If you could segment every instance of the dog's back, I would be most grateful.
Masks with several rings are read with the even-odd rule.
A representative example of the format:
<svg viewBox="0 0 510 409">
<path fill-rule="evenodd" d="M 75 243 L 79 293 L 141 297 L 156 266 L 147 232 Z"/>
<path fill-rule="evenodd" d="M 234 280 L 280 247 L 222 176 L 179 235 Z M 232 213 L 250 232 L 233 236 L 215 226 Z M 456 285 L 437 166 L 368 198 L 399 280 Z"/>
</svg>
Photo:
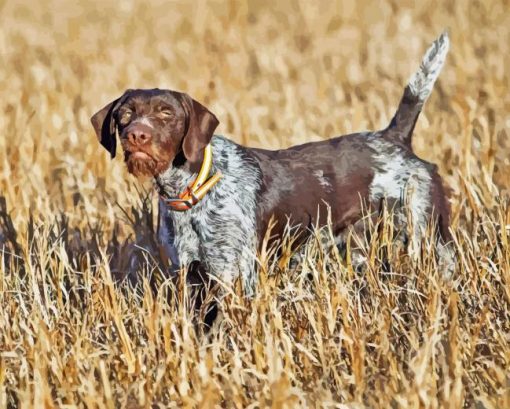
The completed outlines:
<svg viewBox="0 0 510 409">
<path fill-rule="evenodd" d="M 256 162 L 261 174 L 261 183 L 257 213 L 259 236 L 265 232 L 271 218 L 275 216 L 278 222 L 274 227 L 274 233 L 281 233 L 288 221 L 305 229 L 327 222 L 327 211 L 331 212 L 334 235 L 341 237 L 348 226 L 356 226 L 366 205 L 377 212 L 383 200 L 392 205 L 403 230 L 407 220 L 407 210 L 412 215 L 412 238 L 416 243 L 433 215 L 440 241 L 444 243 L 450 240 L 449 227 L 450 210 L 436 166 L 417 157 L 412 150 L 412 135 L 416 122 L 424 104 L 431 92 L 448 52 L 449 42 L 447 33 L 443 33 L 427 51 L 417 72 L 411 77 L 395 114 L 389 126 L 381 131 L 356 133 L 318 142 L 313 142 L 276 151 L 241 148 Z M 329 210 L 323 203 L 329 204 Z"/>
<path fill-rule="evenodd" d="M 430 196 L 430 185 L 440 181 L 435 166 L 420 159 L 414 155 L 411 144 L 414 127 L 424 104 L 429 96 L 446 58 L 449 45 L 448 34 L 445 32 L 433 43 L 426 53 L 417 72 L 412 75 L 395 114 L 389 126 L 381 131 L 356 133 L 318 142 L 307 143 L 281 150 L 273 151 L 246 148 L 259 164 L 262 174 L 262 190 L 269 193 L 266 200 L 260 206 L 259 212 L 293 215 L 295 222 L 304 223 L 308 217 L 310 223 L 314 220 L 318 202 L 324 201 L 335 206 L 332 210 L 334 218 L 342 226 L 349 224 L 358 214 L 361 197 L 373 203 L 384 197 L 399 199 L 404 184 L 408 184 L 411 176 L 421 181 L 418 188 L 426 197 Z M 448 210 L 445 203 L 438 203 L 436 207 L 444 209 L 442 219 L 448 221 Z"/>
</svg>

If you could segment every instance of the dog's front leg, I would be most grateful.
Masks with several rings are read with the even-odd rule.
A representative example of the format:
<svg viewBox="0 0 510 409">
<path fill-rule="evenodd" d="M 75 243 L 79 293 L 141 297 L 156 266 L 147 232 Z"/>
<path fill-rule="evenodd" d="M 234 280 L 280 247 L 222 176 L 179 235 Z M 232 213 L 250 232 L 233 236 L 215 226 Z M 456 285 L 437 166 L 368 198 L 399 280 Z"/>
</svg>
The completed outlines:
<svg viewBox="0 0 510 409">
<path fill-rule="evenodd" d="M 178 252 L 175 243 L 175 231 L 172 218 L 170 216 L 164 202 L 160 198 L 158 206 L 158 217 L 157 234 L 160 247 L 160 254 L 169 272 L 172 277 L 176 276 L 180 263 Z"/>
<path fill-rule="evenodd" d="M 175 277 L 181 268 L 187 269 L 193 261 L 200 261 L 199 254 L 199 238 L 195 231 L 192 229 L 189 217 L 186 213 L 179 213 L 168 210 L 167 205 L 160 199 L 159 204 L 158 229 L 158 238 L 164 258 L 168 261 L 168 268 L 171 276 Z"/>
<path fill-rule="evenodd" d="M 222 285 L 231 286 L 235 279 L 240 278 L 242 283 L 244 292 L 246 296 L 250 297 L 254 295 L 257 280 L 256 273 L 255 253 L 256 249 L 256 237 L 247 234 L 235 228 L 233 232 L 220 234 L 216 235 L 208 241 L 202 241 L 207 269 L 212 278 L 217 279 Z"/>
</svg>

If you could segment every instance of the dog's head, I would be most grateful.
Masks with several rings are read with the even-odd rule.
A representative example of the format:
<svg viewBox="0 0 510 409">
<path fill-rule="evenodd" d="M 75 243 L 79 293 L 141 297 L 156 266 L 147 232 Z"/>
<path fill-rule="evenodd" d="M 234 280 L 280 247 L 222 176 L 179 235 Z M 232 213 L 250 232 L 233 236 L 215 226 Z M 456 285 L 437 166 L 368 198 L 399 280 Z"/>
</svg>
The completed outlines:
<svg viewBox="0 0 510 409">
<path fill-rule="evenodd" d="M 100 142 L 110 153 L 113 159 L 116 152 L 116 135 L 118 131 L 124 154 L 124 159 L 130 172 L 136 176 L 156 176 L 168 169 L 178 154 L 182 152 L 185 158 L 193 165 L 199 164 L 203 157 L 203 150 L 208 145 L 219 122 L 215 116 L 206 108 L 186 94 L 167 90 L 151 89 L 153 90 L 128 90 L 119 98 L 113 101 L 92 116 L 91 121 Z"/>
</svg>

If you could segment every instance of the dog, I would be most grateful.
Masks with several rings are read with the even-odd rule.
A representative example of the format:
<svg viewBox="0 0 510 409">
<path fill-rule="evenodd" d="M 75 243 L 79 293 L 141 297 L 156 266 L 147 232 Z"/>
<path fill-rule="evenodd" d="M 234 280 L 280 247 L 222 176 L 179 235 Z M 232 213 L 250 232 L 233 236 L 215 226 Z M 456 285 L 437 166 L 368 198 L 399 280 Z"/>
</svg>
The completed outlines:
<svg viewBox="0 0 510 409">
<path fill-rule="evenodd" d="M 381 131 L 356 133 L 275 151 L 245 147 L 213 133 L 220 122 L 213 113 L 186 94 L 174 91 L 155 89 L 129 90 L 92 116 L 91 121 L 100 142 L 114 158 L 116 151 L 116 137 L 118 133 L 128 171 L 136 176 L 151 176 L 160 195 L 158 236 L 172 265 L 180 269 L 198 261 L 211 277 L 228 284 L 240 277 L 247 296 L 254 293 L 257 279 L 255 257 L 271 220 L 276 222 L 271 232 L 276 235 L 282 233 L 288 222 L 297 228 L 305 238 L 313 225 L 326 223 L 330 211 L 333 232 L 340 246 L 351 229 L 359 229 L 364 202 L 377 209 L 382 202 L 391 203 L 397 215 L 396 222 L 403 230 L 412 230 L 406 239 L 419 243 L 420 237 L 430 221 L 436 226 L 438 255 L 451 271 L 452 257 L 448 244 L 451 239 L 449 230 L 450 208 L 437 167 L 417 157 L 412 150 L 412 134 L 419 115 L 443 66 L 449 47 L 449 37 L 445 31 L 428 49 L 417 72 L 412 75 L 390 125 Z"/>
</svg>

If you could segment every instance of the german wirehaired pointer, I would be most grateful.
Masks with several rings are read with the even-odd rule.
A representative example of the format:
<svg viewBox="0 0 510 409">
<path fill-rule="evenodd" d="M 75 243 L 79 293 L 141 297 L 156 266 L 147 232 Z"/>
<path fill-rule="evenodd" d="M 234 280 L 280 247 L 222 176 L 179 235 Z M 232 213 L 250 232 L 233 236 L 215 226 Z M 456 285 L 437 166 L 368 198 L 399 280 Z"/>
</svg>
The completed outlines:
<svg viewBox="0 0 510 409">
<path fill-rule="evenodd" d="M 411 77 L 395 114 L 388 127 L 380 131 L 357 133 L 274 151 L 244 147 L 213 133 L 219 123 L 214 114 L 184 93 L 157 89 L 129 90 L 95 114 L 91 120 L 101 144 L 114 156 L 116 152 L 116 135 L 118 131 L 128 171 L 137 176 L 152 175 L 159 194 L 159 237 L 173 266 L 188 267 L 191 262 L 199 261 L 211 277 L 230 284 L 235 277 L 241 277 L 246 293 L 253 294 L 256 282 L 256 254 L 271 217 L 278 222 L 271 233 L 281 233 L 288 223 L 300 229 L 304 238 L 311 227 L 327 221 L 327 203 L 330 207 L 333 232 L 340 246 L 351 226 L 357 228 L 365 203 L 378 210 L 382 202 L 391 203 L 397 215 L 395 219 L 402 229 L 413 232 L 405 239 L 417 242 L 430 220 L 436 225 L 438 254 L 447 270 L 451 270 L 452 258 L 447 244 L 450 240 L 449 225 L 449 207 L 436 166 L 417 157 L 413 152 L 411 142 L 414 126 L 445 60 L 449 45 L 448 33 L 443 33 L 427 51 L 417 72 Z"/>
</svg>

